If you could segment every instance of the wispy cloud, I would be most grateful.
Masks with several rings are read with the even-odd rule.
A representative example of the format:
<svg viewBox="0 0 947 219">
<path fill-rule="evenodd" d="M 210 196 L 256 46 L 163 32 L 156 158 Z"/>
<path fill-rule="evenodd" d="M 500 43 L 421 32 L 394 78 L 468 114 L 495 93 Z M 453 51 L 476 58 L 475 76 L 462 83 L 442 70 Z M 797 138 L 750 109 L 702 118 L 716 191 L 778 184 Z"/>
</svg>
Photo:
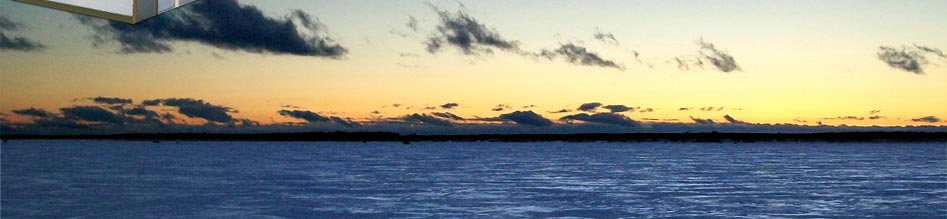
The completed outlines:
<svg viewBox="0 0 947 219">
<path fill-rule="evenodd" d="M 431 115 L 442 118 L 450 120 L 458 120 L 462 121 L 467 119 L 464 118 L 449 112 L 432 112 Z"/>
<path fill-rule="evenodd" d="M 598 28 L 595 28 L 595 32 L 594 33 L 593 38 L 604 43 L 614 45 L 618 45 L 620 44 L 613 34 L 609 32 L 605 32 Z"/>
<path fill-rule="evenodd" d="M 624 115 L 619 114 L 615 113 L 597 113 L 593 114 L 583 113 L 578 114 L 570 115 L 559 118 L 560 121 L 565 121 L 569 122 L 574 121 L 578 121 L 604 124 L 622 126 L 631 127 L 635 127 L 639 125 L 637 121 L 631 119 Z"/>
<path fill-rule="evenodd" d="M 26 109 L 13 110 L 11 111 L 15 114 L 33 117 L 38 118 L 48 118 L 53 117 L 56 115 L 54 113 L 47 111 L 43 109 L 31 108 Z"/>
<path fill-rule="evenodd" d="M 724 117 L 723 118 L 728 122 L 732 124 L 749 124 L 743 121 L 739 120 L 738 120 L 733 117 L 729 115 L 724 115 Z"/>
<path fill-rule="evenodd" d="M 2 15 L 0 15 L 0 31 L 14 31 L 19 30 L 22 26 L 22 24 L 13 21 L 6 17 Z"/>
<path fill-rule="evenodd" d="M 692 117 L 689 118 L 697 124 L 706 125 L 712 125 L 717 123 L 711 119 L 704 119 Z"/>
<path fill-rule="evenodd" d="M 932 123 L 937 123 L 942 121 L 942 120 L 935 116 L 928 116 L 924 117 L 916 118 L 912 119 L 913 122 L 917 122 Z"/>
<path fill-rule="evenodd" d="M 8 32 L 18 31 L 23 28 L 23 24 L 15 22 L 4 16 L 0 14 L 0 51 L 7 50 L 28 52 L 35 51 L 40 51 L 45 49 L 45 45 L 30 39 L 24 37 L 16 36 L 8 36 L 7 33 Z"/>
<path fill-rule="evenodd" d="M 405 25 L 412 31 L 414 32 L 418 32 L 419 30 L 418 20 L 414 17 L 412 16 L 408 16 L 408 20 Z"/>
<path fill-rule="evenodd" d="M 129 53 L 160 53 L 173 51 L 172 42 L 194 42 L 220 49 L 256 53 L 284 54 L 319 57 L 339 58 L 349 51 L 324 34 L 325 29 L 319 21 L 305 12 L 297 10 L 282 18 L 269 17 L 258 8 L 251 6 L 242 6 L 235 0 L 214 0 L 212 1 L 198 1 L 180 9 L 155 17 L 134 25 L 82 16 L 78 16 L 79 20 L 97 32 L 95 45 L 103 45 L 113 41 L 119 43 L 121 47 L 120 52 Z"/>
<path fill-rule="evenodd" d="M 831 120 L 865 120 L 865 117 L 848 115 L 850 116 L 844 116 L 830 117 L 826 117 L 822 119 Z"/>
<path fill-rule="evenodd" d="M 307 110 L 281 110 L 277 112 L 283 116 L 299 119 L 303 120 L 309 123 L 326 122 L 330 122 L 329 118 Z"/>
<path fill-rule="evenodd" d="M 623 115 L 614 113 L 599 113 L 593 114 L 582 113 L 578 114 L 570 115 L 560 118 L 561 121 L 580 121 L 585 122 L 606 124 L 613 125 L 630 127 L 634 127 L 639 125 L 639 123 Z"/>
<path fill-rule="evenodd" d="M 282 116 L 303 120 L 310 124 L 316 124 L 320 123 L 329 124 L 334 124 L 349 127 L 358 126 L 362 125 L 349 119 L 344 119 L 340 117 L 334 116 L 323 116 L 318 113 L 306 110 L 293 109 L 295 110 L 281 110 L 277 112 Z M 246 123 L 255 123 L 252 121 L 246 120 L 245 124 Z"/>
<path fill-rule="evenodd" d="M 701 68 L 708 63 L 715 69 L 721 72 L 727 73 L 735 71 L 740 71 L 741 69 L 734 57 L 727 51 L 718 48 L 713 44 L 702 39 L 696 42 L 699 49 L 696 56 L 691 55 L 682 57 L 676 57 L 670 60 L 669 62 L 675 65 L 679 70 L 690 70 L 692 66 Z"/>
<path fill-rule="evenodd" d="M 573 44 L 573 43 L 560 44 L 560 47 L 553 50 L 542 50 L 536 55 L 552 60 L 561 57 L 568 62 L 575 65 L 614 68 L 620 70 L 624 70 L 624 66 L 615 61 L 606 59 L 602 57 L 597 53 L 590 51 L 585 47 Z"/>
<path fill-rule="evenodd" d="M 919 75 L 925 74 L 924 67 L 929 64 L 928 55 L 933 55 L 937 58 L 947 58 L 941 50 L 929 47 L 917 45 L 912 46 L 903 46 L 899 49 L 892 47 L 880 46 L 877 53 L 878 59 L 885 63 L 890 67 Z"/>
<path fill-rule="evenodd" d="M 506 104 L 499 104 L 491 109 L 491 111 L 499 112 L 502 111 L 508 110 L 512 108 L 512 107 Z"/>
<path fill-rule="evenodd" d="M 740 70 L 739 66 L 732 55 L 725 51 L 719 49 L 712 43 L 701 40 L 697 42 L 701 49 L 700 52 L 701 58 L 707 61 L 715 67 L 719 71 L 727 73 Z"/>
<path fill-rule="evenodd" d="M 432 125 L 436 126 L 449 127 L 453 127 L 453 123 L 451 121 L 426 114 L 418 114 L 416 113 L 414 114 L 407 115 L 401 118 L 406 122 L 410 124 Z"/>
<path fill-rule="evenodd" d="M 104 104 L 109 105 L 121 105 L 130 104 L 133 102 L 132 99 L 128 99 L 115 97 L 103 97 L 99 96 L 101 97 L 97 97 L 89 98 L 89 99 L 96 103 Z"/>
<path fill-rule="evenodd" d="M 431 8 L 438 14 L 440 21 L 433 34 L 425 43 L 427 47 L 427 51 L 431 53 L 436 53 L 446 46 L 457 48 L 465 55 L 472 55 L 489 54 L 493 53 L 494 49 L 519 52 L 518 42 L 505 39 L 494 29 L 489 28 L 474 18 L 470 16 L 463 10 L 452 12 L 441 10 L 431 4 Z"/>
<path fill-rule="evenodd" d="M 549 111 L 549 113 L 557 114 L 564 113 L 568 113 L 573 111 L 569 109 L 561 109 L 559 110 L 553 111 Z"/>
</svg>

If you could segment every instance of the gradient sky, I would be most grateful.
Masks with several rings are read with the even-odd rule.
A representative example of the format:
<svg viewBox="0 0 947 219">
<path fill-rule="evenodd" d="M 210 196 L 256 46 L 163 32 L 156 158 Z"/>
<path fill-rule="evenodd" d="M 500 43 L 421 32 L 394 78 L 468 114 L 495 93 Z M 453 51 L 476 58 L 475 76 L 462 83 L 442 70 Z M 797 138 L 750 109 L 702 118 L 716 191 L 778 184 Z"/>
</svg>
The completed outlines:
<svg viewBox="0 0 947 219">
<path fill-rule="evenodd" d="M 225 48 L 194 40 L 166 40 L 171 51 L 123 53 L 119 42 L 104 36 L 70 13 L 9 1 L 0 1 L 0 14 L 20 27 L 3 31 L 5 37 L 20 37 L 42 46 L 35 50 L 0 50 L 0 111 L 10 123 L 28 123 L 32 118 L 11 112 L 18 109 L 41 108 L 56 113 L 59 108 L 91 104 L 81 98 L 118 97 L 139 101 L 163 98 L 193 98 L 240 111 L 229 114 L 267 124 L 299 121 L 277 113 L 287 105 L 362 122 L 378 117 L 395 118 L 413 113 L 430 113 L 422 108 L 457 102 L 459 106 L 448 111 L 463 117 L 491 117 L 518 110 L 530 110 L 554 120 L 567 114 L 548 113 L 563 109 L 575 110 L 583 103 L 597 102 L 655 110 L 622 114 L 636 120 L 693 122 L 691 117 L 718 120 L 725 114 L 750 123 L 841 124 L 864 126 L 943 125 L 947 123 L 911 121 L 923 117 L 947 118 L 947 59 L 921 51 L 926 59 L 922 74 L 890 66 L 879 58 L 880 47 L 915 50 L 920 47 L 947 50 L 947 1 L 708 1 L 499 1 L 386 1 L 284 1 L 240 0 L 240 5 L 258 7 L 269 19 L 287 19 L 297 9 L 319 20 L 318 32 L 348 51 L 340 56 L 330 57 Z M 438 11 L 457 15 L 461 11 L 504 39 L 517 42 L 517 52 L 493 48 L 493 53 L 465 54 L 460 48 L 445 45 L 436 53 L 427 52 L 425 43 L 442 23 Z M 567 44 L 580 46 L 602 58 L 622 65 L 623 69 L 569 63 L 561 57 L 551 60 L 535 55 Z M 732 56 L 741 70 L 724 72 L 705 62 L 703 67 L 678 68 L 674 58 L 695 59 L 701 54 L 701 40 Z M 595 33 L 614 35 L 614 41 L 595 39 Z M 501 112 L 491 110 L 501 103 L 512 107 Z M 701 107 L 717 107 L 723 110 L 700 111 Z M 416 19 L 416 32 L 407 24 Z"/>
</svg>

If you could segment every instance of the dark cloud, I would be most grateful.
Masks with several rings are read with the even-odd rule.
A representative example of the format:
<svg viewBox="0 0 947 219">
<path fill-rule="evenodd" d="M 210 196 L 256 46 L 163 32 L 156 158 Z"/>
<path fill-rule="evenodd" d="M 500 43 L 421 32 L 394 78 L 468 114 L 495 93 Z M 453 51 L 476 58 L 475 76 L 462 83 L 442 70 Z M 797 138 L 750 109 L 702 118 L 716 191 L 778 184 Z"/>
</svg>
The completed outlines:
<svg viewBox="0 0 947 219">
<path fill-rule="evenodd" d="M 682 111 L 688 111 L 692 109 L 693 108 L 687 107 L 682 107 L 677 110 Z"/>
<path fill-rule="evenodd" d="M 552 121 L 532 111 L 517 111 L 505 114 L 501 114 L 498 118 L 504 121 L 508 121 L 513 122 L 520 125 L 537 126 L 541 127 L 550 126 L 554 124 Z"/>
<path fill-rule="evenodd" d="M 639 110 L 640 113 L 650 113 L 656 111 L 652 108 L 647 108 Z"/>
<path fill-rule="evenodd" d="M 871 114 L 872 114 L 872 115 L 880 113 L 882 110 L 872 110 L 868 113 Z"/>
<path fill-rule="evenodd" d="M 934 48 L 917 45 L 912 46 L 914 47 L 904 46 L 900 49 L 884 46 L 880 46 L 877 55 L 879 59 L 889 65 L 890 67 L 920 75 L 924 73 L 924 66 L 929 64 L 927 54 L 932 54 L 939 58 L 947 58 L 941 50 Z"/>
<path fill-rule="evenodd" d="M 328 118 L 332 121 L 332 123 L 349 127 L 357 126 L 361 126 L 362 125 L 358 123 L 353 121 L 350 119 L 344 119 L 340 117 L 332 116 Z"/>
<path fill-rule="evenodd" d="M 636 109 L 635 107 L 630 107 L 623 105 L 609 105 L 601 107 L 607 109 L 613 113 L 618 113 L 632 111 Z"/>
<path fill-rule="evenodd" d="M 121 105 L 130 104 L 134 101 L 132 99 L 128 99 L 113 97 L 100 97 L 102 96 L 98 97 L 90 98 L 93 102 L 102 104 L 111 105 Z"/>
<path fill-rule="evenodd" d="M 734 71 L 739 71 L 740 67 L 735 60 L 732 55 L 724 51 L 717 49 L 714 44 L 701 40 L 697 42 L 701 49 L 700 52 L 701 58 L 707 61 L 711 64 L 718 70 L 722 72 L 728 73 Z"/>
<path fill-rule="evenodd" d="M 302 109 L 302 107 L 290 104 L 286 104 L 288 105 L 283 105 L 280 107 L 285 108 L 298 109 Z"/>
<path fill-rule="evenodd" d="M 729 115 L 724 115 L 724 117 L 723 118 L 728 122 L 732 124 L 749 124 L 743 121 L 738 120 Z"/>
<path fill-rule="evenodd" d="M 431 53 L 436 53 L 445 46 L 451 46 L 456 48 L 466 55 L 471 55 L 490 54 L 495 49 L 518 52 L 518 42 L 504 39 L 499 34 L 496 30 L 489 28 L 467 14 L 464 10 L 460 10 L 455 13 L 447 11 L 442 11 L 434 6 L 430 6 L 439 14 L 440 21 L 433 34 L 425 43 L 427 47 L 427 51 Z"/>
<path fill-rule="evenodd" d="M 295 11 L 282 18 L 269 17 L 258 8 L 251 6 L 242 6 L 235 0 L 215 0 L 211 1 L 198 1 L 180 9 L 144 21 L 134 25 L 82 16 L 80 21 L 98 32 L 96 46 L 116 40 L 121 46 L 121 53 L 160 53 L 173 51 L 172 42 L 194 42 L 226 50 L 241 51 L 256 53 L 285 54 L 305 56 L 339 58 L 347 53 L 347 49 L 339 45 L 329 38 L 324 36 L 324 29 L 319 21 L 302 11 Z"/>
<path fill-rule="evenodd" d="M 920 75 L 925 73 L 924 72 L 922 65 L 926 64 L 926 58 L 916 51 L 909 50 L 905 48 L 897 49 L 889 47 L 881 46 L 877 54 L 879 59 L 889 65 L 890 67 Z"/>
<path fill-rule="evenodd" d="M 865 120 L 865 117 L 853 116 L 840 116 L 836 117 L 828 117 L 822 119 L 831 120 Z"/>
<path fill-rule="evenodd" d="M 102 108 L 95 106 L 75 106 L 77 107 L 62 108 L 63 117 L 70 120 L 82 121 L 91 122 L 97 122 L 115 124 L 122 124 L 125 120 L 123 116 L 117 114 Z"/>
<path fill-rule="evenodd" d="M 931 116 L 925 116 L 927 117 L 916 118 L 912 119 L 913 122 L 917 122 L 932 123 L 936 123 L 941 122 L 941 119 L 937 118 L 939 117 Z"/>
<path fill-rule="evenodd" d="M 6 32 L 9 31 L 17 31 L 23 28 L 22 24 L 15 22 L 0 14 L 0 51 L 6 50 L 21 51 L 25 52 L 34 51 L 39 51 L 44 49 L 46 47 L 42 44 L 37 42 L 23 37 L 15 36 L 8 36 Z"/>
<path fill-rule="evenodd" d="M 57 128 L 76 129 L 87 130 L 92 128 L 92 126 L 85 124 L 78 123 L 77 121 L 64 118 L 58 118 L 54 118 L 42 119 L 35 121 L 32 125 L 37 127 L 41 127 L 43 129 L 53 128 Z"/>
<path fill-rule="evenodd" d="M 22 24 L 13 21 L 2 15 L 0 15 L 0 31 L 16 31 L 22 28 Z"/>
<path fill-rule="evenodd" d="M 150 124 L 162 124 L 162 120 L 168 121 L 170 123 L 174 119 L 172 114 L 167 114 L 164 116 L 159 115 L 157 112 L 149 110 L 144 107 L 135 107 L 130 109 L 121 109 L 121 111 L 125 116 L 129 116 L 128 120 L 135 122 L 140 122 Z M 134 116 L 139 116 L 144 119 L 135 119 Z"/>
<path fill-rule="evenodd" d="M 639 126 L 638 122 L 637 122 L 623 115 L 614 113 L 599 113 L 593 114 L 582 113 L 578 114 L 570 115 L 560 118 L 560 120 L 565 121 L 581 121 L 586 122 L 606 124 L 622 126 L 631 127 Z"/>
<path fill-rule="evenodd" d="M 500 104 L 490 110 L 495 111 L 497 112 L 507 110 L 512 108 L 508 105 L 504 104 Z M 524 108 L 526 108 L 525 106 Z"/>
<path fill-rule="evenodd" d="M 4 50 L 25 51 L 23 52 L 36 51 L 44 50 L 45 46 L 44 45 L 29 39 L 21 37 L 9 37 L 4 33 L 0 31 L 0 51 Z"/>
<path fill-rule="evenodd" d="M 37 118 L 50 118 L 55 116 L 56 114 L 50 112 L 43 109 L 34 108 L 31 108 L 27 109 L 13 110 L 11 111 L 15 114 L 34 117 Z"/>
<path fill-rule="evenodd" d="M 432 112 L 431 114 L 434 116 L 450 120 L 465 120 L 465 118 L 464 118 L 448 112 Z"/>
<path fill-rule="evenodd" d="M 231 108 L 223 106 L 215 105 L 200 100 L 189 98 L 170 98 L 166 99 L 144 100 L 143 104 L 147 106 L 155 106 L 160 105 L 176 107 L 178 108 L 178 113 L 180 113 L 191 118 L 200 118 L 212 122 L 228 123 L 234 121 L 232 116 L 227 113 L 234 112 Z M 202 3 L 206 1 L 198 1 Z"/>
<path fill-rule="evenodd" d="M 554 111 L 549 111 L 549 113 L 559 114 L 560 113 L 568 113 L 573 111 L 569 109 L 560 109 L 562 110 Z"/>
<path fill-rule="evenodd" d="M 349 127 L 356 126 L 360 126 L 360 124 L 349 119 L 344 119 L 340 117 L 332 116 L 327 117 L 311 111 L 305 110 L 281 110 L 277 112 L 283 116 L 303 120 L 309 123 L 325 123 L 336 124 Z M 246 125 L 248 122 L 241 122 Z M 252 125 L 257 123 L 253 122 Z"/>
<path fill-rule="evenodd" d="M 407 115 L 403 117 L 403 120 L 408 123 L 415 124 L 421 124 L 438 126 L 447 127 L 451 127 L 454 125 L 449 120 L 443 119 L 433 116 L 426 114 L 420 114 L 414 113 L 416 114 Z"/>
<path fill-rule="evenodd" d="M 868 117 L 869 120 L 875 120 L 887 118 L 885 116 L 875 115 Z"/>
<path fill-rule="evenodd" d="M 612 33 L 608 32 L 604 32 L 597 28 L 596 27 L 595 32 L 593 38 L 607 44 L 618 45 L 619 45 L 619 43 Z"/>
<path fill-rule="evenodd" d="M 726 108 L 722 106 L 720 107 L 705 107 L 699 108 L 699 110 L 707 112 L 708 111 L 721 111 Z"/>
<path fill-rule="evenodd" d="M 445 109 L 452 109 L 457 107 L 460 105 L 457 103 L 447 103 L 439 106 L 442 108 Z"/>
<path fill-rule="evenodd" d="M 554 50 L 543 50 L 536 55 L 552 60 L 558 57 L 563 57 L 568 62 L 577 65 L 602 67 L 613 68 L 621 70 L 624 70 L 624 66 L 618 64 L 614 61 L 605 59 L 596 53 L 589 51 L 587 48 L 570 43 L 560 45 L 560 47 Z"/>
<path fill-rule="evenodd" d="M 241 126 L 259 126 L 260 124 L 259 122 L 248 119 L 239 119 L 232 122 L 231 122 L 230 126 L 235 126 L 238 124 Z"/>
<path fill-rule="evenodd" d="M 592 103 L 587 103 L 580 105 L 576 110 L 588 112 L 593 112 L 598 108 L 602 106 L 604 104 L 597 102 L 590 102 Z"/>
<path fill-rule="evenodd" d="M 709 63 L 716 70 L 727 73 L 735 71 L 740 71 L 741 69 L 735 60 L 734 57 L 725 51 L 719 49 L 713 44 L 705 41 L 702 39 L 697 42 L 699 49 L 697 56 L 676 57 L 667 62 L 675 64 L 678 69 L 683 70 L 689 70 L 693 67 L 704 69 L 705 64 Z"/>
<path fill-rule="evenodd" d="M 283 116 L 304 120 L 310 123 L 323 122 L 330 122 L 330 118 L 320 115 L 314 112 L 303 110 L 281 110 L 277 112 Z"/>
<path fill-rule="evenodd" d="M 124 111 L 125 115 L 136 116 L 142 116 L 150 118 L 156 118 L 160 117 L 158 113 L 154 111 L 149 110 L 143 107 L 136 107 Z"/>
<path fill-rule="evenodd" d="M 712 125 L 716 123 L 713 120 L 709 119 L 703 119 L 692 117 L 689 118 L 694 121 L 696 124 L 707 125 Z"/>
</svg>

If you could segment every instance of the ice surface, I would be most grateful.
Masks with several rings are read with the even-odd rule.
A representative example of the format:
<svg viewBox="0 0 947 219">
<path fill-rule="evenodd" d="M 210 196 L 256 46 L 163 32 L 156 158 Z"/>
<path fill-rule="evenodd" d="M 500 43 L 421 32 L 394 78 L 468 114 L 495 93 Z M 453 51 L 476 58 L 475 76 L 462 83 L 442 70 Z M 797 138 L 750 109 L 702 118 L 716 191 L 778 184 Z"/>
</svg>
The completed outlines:
<svg viewBox="0 0 947 219">
<path fill-rule="evenodd" d="M 2 200 L 2 218 L 551 218 L 729 217 L 750 218 L 822 217 L 827 218 L 901 217 L 920 218 L 943 218 L 947 210 L 947 147 L 942 143 L 760 143 L 738 144 L 612 143 L 422 143 L 403 145 L 399 143 L 211 142 L 13 141 L 2 144 Z"/>
</svg>

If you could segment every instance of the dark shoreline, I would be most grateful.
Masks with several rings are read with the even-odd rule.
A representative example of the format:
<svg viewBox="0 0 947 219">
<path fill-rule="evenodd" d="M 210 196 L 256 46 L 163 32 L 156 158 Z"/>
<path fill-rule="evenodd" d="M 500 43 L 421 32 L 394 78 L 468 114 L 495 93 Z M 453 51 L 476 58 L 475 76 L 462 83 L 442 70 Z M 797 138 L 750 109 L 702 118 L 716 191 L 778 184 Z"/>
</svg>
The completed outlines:
<svg viewBox="0 0 947 219">
<path fill-rule="evenodd" d="M 491 141 L 500 142 L 549 142 L 553 141 L 570 142 L 595 142 L 599 141 L 616 142 L 947 142 L 947 132 L 842 132 L 820 133 L 719 133 L 715 132 L 703 133 L 629 133 L 607 134 L 603 133 L 589 134 L 491 134 L 469 135 L 404 135 L 388 132 L 312 132 L 310 133 L 268 133 L 246 134 L 202 133 L 116 134 L 108 135 L 24 135 L 16 134 L 0 136 L 3 141 L 12 140 L 117 140 L 140 141 L 328 141 L 351 142 L 465 142 Z"/>
</svg>

